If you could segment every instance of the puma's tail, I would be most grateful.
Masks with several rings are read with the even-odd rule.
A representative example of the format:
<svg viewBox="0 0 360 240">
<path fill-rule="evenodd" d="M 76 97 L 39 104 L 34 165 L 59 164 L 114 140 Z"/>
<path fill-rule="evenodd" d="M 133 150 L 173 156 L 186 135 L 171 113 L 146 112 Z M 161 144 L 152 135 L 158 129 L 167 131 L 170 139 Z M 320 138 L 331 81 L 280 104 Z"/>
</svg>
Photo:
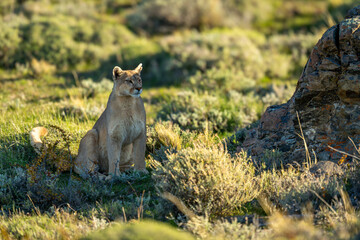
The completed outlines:
<svg viewBox="0 0 360 240">
<path fill-rule="evenodd" d="M 39 154 L 41 154 L 41 152 L 40 150 L 45 148 L 45 146 L 43 146 L 43 142 L 41 141 L 41 137 L 47 135 L 48 131 L 46 128 L 42 127 L 36 127 L 32 129 L 30 133 L 30 142 L 35 151 Z"/>
</svg>

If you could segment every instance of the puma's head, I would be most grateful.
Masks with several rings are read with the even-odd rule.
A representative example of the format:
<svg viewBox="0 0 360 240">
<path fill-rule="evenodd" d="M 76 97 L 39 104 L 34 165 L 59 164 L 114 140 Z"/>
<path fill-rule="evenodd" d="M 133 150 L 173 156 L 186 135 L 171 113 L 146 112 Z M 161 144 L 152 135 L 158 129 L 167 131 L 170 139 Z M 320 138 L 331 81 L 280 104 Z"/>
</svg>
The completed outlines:
<svg viewBox="0 0 360 240">
<path fill-rule="evenodd" d="M 113 72 L 114 87 L 113 89 L 114 93 L 118 96 L 126 96 L 139 97 L 142 92 L 142 80 L 140 76 L 140 74 L 142 69 L 142 65 L 141 63 L 133 70 L 123 70 L 119 67 L 118 66 L 114 67 Z"/>
</svg>

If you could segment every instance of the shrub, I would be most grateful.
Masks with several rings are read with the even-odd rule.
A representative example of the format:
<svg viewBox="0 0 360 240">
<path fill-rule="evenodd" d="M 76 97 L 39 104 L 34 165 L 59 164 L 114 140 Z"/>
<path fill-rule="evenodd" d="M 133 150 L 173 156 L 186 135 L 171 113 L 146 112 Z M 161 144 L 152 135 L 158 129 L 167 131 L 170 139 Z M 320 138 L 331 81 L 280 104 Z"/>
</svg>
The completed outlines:
<svg viewBox="0 0 360 240">
<path fill-rule="evenodd" d="M 230 24 L 229 19 L 231 14 L 227 13 L 223 3 L 219 0 L 203 1 L 205 0 L 197 0 L 193 1 L 189 0 L 173 0 L 169 1 L 159 0 L 147 0 L 142 2 L 127 19 L 129 25 L 138 30 L 144 30 L 151 33 L 168 33 L 177 29 L 192 28 L 197 28 L 199 29 L 207 27 L 225 26 Z"/>
<path fill-rule="evenodd" d="M 70 239 L 74 238 L 77 239 L 86 234 L 90 231 L 105 227 L 107 222 L 103 219 L 99 219 L 93 216 L 91 219 L 87 219 L 83 218 L 76 213 L 71 213 L 61 210 L 55 209 L 52 214 L 49 213 L 45 214 L 41 214 L 38 209 L 35 209 L 38 214 L 26 214 L 22 212 L 17 212 L 8 216 L 0 215 L 0 236 L 4 239 L 38 239 L 42 240 L 51 239 Z"/>
<path fill-rule="evenodd" d="M 233 91 L 230 91 L 226 97 L 220 97 L 206 92 L 202 94 L 198 94 L 188 91 L 186 92 L 181 92 L 176 96 L 167 104 L 165 104 L 159 113 L 159 118 L 171 121 L 179 125 L 183 129 L 204 131 L 206 129 L 216 132 L 221 132 L 232 131 L 237 128 L 242 127 L 258 119 L 263 109 L 261 101 L 259 101 L 257 97 L 250 94 L 246 95 Z"/>
<path fill-rule="evenodd" d="M 178 126 L 174 125 L 170 122 L 157 122 L 154 127 L 148 127 L 147 130 L 147 148 L 148 152 L 153 153 L 157 150 L 161 148 L 161 146 L 163 146 L 169 148 L 174 148 L 180 150 L 182 147 L 182 140 L 180 137 L 180 130 Z"/>
<path fill-rule="evenodd" d="M 92 28 L 94 32 L 91 39 L 91 42 L 102 46 L 105 46 L 117 44 L 125 45 L 128 43 L 132 42 L 136 39 L 135 38 L 134 34 L 129 31 L 126 27 L 122 25 L 102 24 L 93 24 Z"/>
<path fill-rule="evenodd" d="M 207 128 L 219 132 L 219 131 L 230 130 L 230 128 L 235 126 L 233 124 L 227 122 L 232 120 L 229 112 L 225 110 L 221 112 L 218 100 L 215 96 L 207 95 L 209 94 L 201 95 L 197 95 L 191 92 L 181 92 L 168 104 L 163 106 L 163 108 L 159 115 L 162 119 L 169 120 L 179 125 L 182 129 L 197 130 L 204 130 Z"/>
<path fill-rule="evenodd" d="M 68 25 L 64 24 L 63 19 L 56 18 L 44 20 L 40 18 L 23 27 L 23 39 L 21 60 L 24 62 L 29 62 L 32 58 L 41 59 L 55 65 L 61 69 L 74 66 L 82 61 L 84 50 L 83 46 L 76 44 L 72 38 L 71 31 Z"/>
<path fill-rule="evenodd" d="M 191 218 L 185 225 L 185 228 L 193 234 L 197 236 L 201 239 L 220 240 L 233 239 L 245 240 L 250 239 L 271 239 L 271 230 L 262 229 L 254 224 L 243 224 L 238 222 L 236 218 L 232 219 L 221 220 L 211 221 L 207 218 L 201 217 Z"/>
<path fill-rule="evenodd" d="M 168 160 L 154 170 L 153 175 L 157 189 L 161 192 L 168 192 L 176 196 L 181 200 L 197 214 L 208 214 L 212 217 L 223 216 L 228 216 L 239 210 L 245 203 L 250 201 L 256 197 L 261 188 L 256 182 L 255 170 L 248 156 L 243 152 L 232 158 L 227 152 L 222 144 L 206 144 L 206 141 L 202 141 L 198 139 L 194 146 L 183 149 L 175 153 L 167 153 Z"/>
<path fill-rule="evenodd" d="M 274 15 L 277 5 L 277 1 L 257 0 L 250 1 L 242 0 L 210 0 L 212 1 L 196 0 L 192 1 L 188 0 L 173 0 L 169 1 L 159 0 L 146 0 L 137 6 L 132 14 L 127 17 L 128 24 L 132 27 L 139 31 L 145 31 L 151 33 L 169 33 L 181 29 L 185 29 L 194 28 L 198 29 L 229 26 L 239 26 L 248 28 L 255 24 L 259 24 L 274 19 Z"/>
<path fill-rule="evenodd" d="M 245 32 L 237 31 L 221 32 L 223 31 L 210 31 L 201 34 L 197 33 L 187 34 L 180 36 L 177 35 L 165 38 L 162 42 L 162 45 L 168 53 L 182 63 L 182 67 L 188 70 L 190 73 L 199 70 L 203 71 L 212 67 L 216 67 L 223 71 L 227 69 L 242 71 L 245 77 L 256 80 L 262 78 L 264 75 L 266 70 L 260 50 L 256 44 L 259 41 L 254 41 L 252 36 L 247 38 Z"/>
<path fill-rule="evenodd" d="M 21 39 L 19 35 L 19 31 L 16 27 L 12 26 L 7 23 L 0 20 L 0 30 L 1 28 L 0 35 L 0 66 L 4 67 L 8 67 L 13 66 L 16 57 L 16 53 L 19 47 L 19 43 L 21 42 Z"/>
<path fill-rule="evenodd" d="M 4 15 L 10 13 L 15 8 L 16 4 L 16 0 L 4 0 L 0 2 L 0 15 Z"/>
<path fill-rule="evenodd" d="M 63 142 L 61 145 L 59 140 L 48 143 L 45 149 L 41 149 L 41 155 L 27 166 L 27 172 L 29 179 L 28 187 L 29 187 L 30 196 L 36 204 L 45 208 L 53 204 L 58 204 L 63 202 L 64 198 L 71 197 L 69 196 L 65 197 L 62 191 L 63 189 L 58 185 L 60 174 L 65 171 L 69 171 L 73 166 L 73 157 L 70 150 L 70 136 L 62 129 L 55 126 L 51 126 L 52 129 L 59 131 Z"/>
<path fill-rule="evenodd" d="M 90 78 L 81 81 L 81 85 L 83 90 L 83 95 L 88 98 L 93 97 L 95 97 L 97 94 L 107 92 L 111 92 L 111 91 L 113 87 L 113 83 L 111 80 L 104 78 L 99 82 L 95 82 L 91 79 Z"/>
<path fill-rule="evenodd" d="M 6 172 L 0 175 L 0 204 L 4 210 L 10 209 L 14 206 L 18 207 L 20 205 L 26 200 L 27 196 L 26 197 L 27 189 L 27 180 L 26 171 L 19 167 L 17 167 Z"/>
<path fill-rule="evenodd" d="M 77 68 L 89 68 L 88 64 L 99 65 L 101 60 L 107 58 L 113 53 L 120 48 L 120 44 L 124 46 L 135 40 L 135 37 L 126 27 L 104 22 L 100 22 L 93 19 L 81 20 L 77 21 L 75 18 L 62 15 L 56 15 L 52 17 L 36 16 L 28 22 L 14 28 L 15 34 L 17 31 L 21 38 L 17 42 L 13 39 L 14 44 L 21 43 L 17 49 L 15 57 L 11 58 L 11 48 L 4 46 L 5 50 L 10 49 L 6 53 L 9 59 L 3 59 L 11 66 L 17 62 L 25 64 L 30 63 L 35 59 L 39 62 L 46 62 L 57 67 L 57 71 L 69 70 Z M 1 63 L 1 53 L 0 55 L 0 65 Z M 1 43 L 1 34 L 0 36 L 0 45 Z"/>
<path fill-rule="evenodd" d="M 265 192 L 272 202 L 273 202 L 283 210 L 290 214 L 299 213 L 304 206 L 305 203 L 311 202 L 312 205 L 316 210 L 322 203 L 316 194 L 328 201 L 332 200 L 338 193 L 339 181 L 339 177 L 335 176 L 325 176 L 327 175 L 316 176 L 312 174 L 307 170 L 300 172 L 291 167 L 289 169 L 271 173 L 269 172 L 263 173 L 264 189 Z"/>
<path fill-rule="evenodd" d="M 54 73 L 56 71 L 56 67 L 43 60 L 38 60 L 34 58 L 31 61 L 31 69 L 32 73 L 35 77 L 39 77 L 45 75 L 50 75 Z"/>
<path fill-rule="evenodd" d="M 158 54 L 161 50 L 160 46 L 156 43 L 148 40 L 144 38 L 134 41 L 127 43 L 129 44 L 124 44 L 121 50 L 121 56 L 124 62 L 125 62 L 129 65 L 123 66 L 127 68 L 134 67 L 131 65 L 135 65 L 138 64 L 139 58 L 146 58 L 153 55 Z"/>
<path fill-rule="evenodd" d="M 275 13 L 275 9 L 278 10 L 276 5 L 277 1 L 259 0 L 254 0 L 250 1 L 244 0 L 225 0 L 225 5 L 226 3 L 227 8 L 232 9 L 237 15 L 240 20 L 239 21 L 241 26 L 251 26 L 254 24 L 258 24 L 266 21 L 268 22 L 274 18 Z"/>
<path fill-rule="evenodd" d="M 238 69 L 231 66 L 221 68 L 219 67 L 214 67 L 204 72 L 199 71 L 193 76 L 191 76 L 189 80 L 191 88 L 197 91 L 216 91 L 227 92 L 235 90 L 239 91 L 243 91 L 245 92 L 250 90 L 255 87 L 256 81 L 250 78 L 246 77 L 241 69 Z"/>
<path fill-rule="evenodd" d="M 280 58 L 286 58 L 282 60 L 285 64 L 287 56 L 291 57 L 290 61 L 292 66 L 289 70 L 296 70 L 295 75 L 297 78 L 301 74 L 300 70 L 301 71 L 305 65 L 309 55 L 310 55 L 311 51 L 317 42 L 320 37 L 319 33 L 315 34 L 296 34 L 292 33 L 290 34 L 278 35 L 274 35 L 270 37 L 268 42 L 266 46 L 271 51 L 275 51 L 281 53 Z M 274 73 L 278 71 L 276 68 L 273 71 Z M 270 63 L 271 59 L 270 57 L 269 61 Z M 285 69 L 285 66 L 281 67 Z M 285 70 L 279 71 L 281 72 Z"/>
</svg>

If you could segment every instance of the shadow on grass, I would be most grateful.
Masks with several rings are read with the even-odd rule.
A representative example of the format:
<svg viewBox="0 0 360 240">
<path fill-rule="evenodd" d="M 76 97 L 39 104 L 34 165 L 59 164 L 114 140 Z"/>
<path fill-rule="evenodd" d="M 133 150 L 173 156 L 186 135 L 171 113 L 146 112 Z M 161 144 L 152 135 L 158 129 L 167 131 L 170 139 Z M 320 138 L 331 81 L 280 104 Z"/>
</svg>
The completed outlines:
<svg viewBox="0 0 360 240">
<path fill-rule="evenodd" d="M 30 144 L 29 137 L 29 133 L 24 133 L 22 134 L 16 134 L 4 137 L 2 135 L 0 138 L 0 169 L 6 169 L 19 166 L 24 167 L 36 157 L 36 154 L 33 148 Z"/>
<path fill-rule="evenodd" d="M 101 81 L 103 78 L 112 79 L 112 71 L 115 66 L 119 66 L 123 69 L 134 69 L 140 63 L 142 63 L 144 69 L 142 73 L 143 84 L 144 88 L 166 86 L 177 86 L 184 80 L 186 70 L 182 69 L 176 64 L 176 60 L 167 53 L 163 51 L 157 53 L 148 55 L 142 55 L 126 60 L 120 55 L 112 55 L 107 59 L 100 62 L 99 66 L 95 69 L 87 71 L 82 71 L 78 72 L 70 71 L 57 75 L 66 79 L 66 87 L 76 86 L 78 80 L 90 78 L 97 82 Z M 195 72 L 194 70 L 189 72 Z"/>
</svg>

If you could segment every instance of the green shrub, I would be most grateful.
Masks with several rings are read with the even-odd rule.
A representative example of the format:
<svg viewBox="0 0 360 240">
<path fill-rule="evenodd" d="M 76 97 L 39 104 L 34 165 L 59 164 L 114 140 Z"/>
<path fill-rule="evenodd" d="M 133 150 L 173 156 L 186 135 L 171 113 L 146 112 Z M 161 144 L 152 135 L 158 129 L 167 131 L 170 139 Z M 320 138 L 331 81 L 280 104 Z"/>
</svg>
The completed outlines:
<svg viewBox="0 0 360 240">
<path fill-rule="evenodd" d="M 199 138 L 193 147 L 182 149 L 175 153 L 167 153 L 168 160 L 154 170 L 153 175 L 157 189 L 161 192 L 168 192 L 176 196 L 181 200 L 192 210 L 197 214 L 208 215 L 212 217 L 223 216 L 228 216 L 239 210 L 243 205 L 255 198 L 261 189 L 260 185 L 256 184 L 255 170 L 250 160 L 244 152 L 232 158 L 224 148 L 222 144 L 208 144 L 203 139 Z"/>
<path fill-rule="evenodd" d="M 0 35 L 0 66 L 5 67 L 14 66 L 14 63 L 16 58 L 16 54 L 19 48 L 19 44 L 21 41 L 21 39 L 19 35 L 19 29 L 14 26 L 8 25 L 10 24 L 1 20 L 0 21 L 0 30 L 1 28 Z"/>
<path fill-rule="evenodd" d="M 13 11 L 16 5 L 16 0 L 2 0 L 0 3 L 0 15 L 5 15 Z"/>
<path fill-rule="evenodd" d="M 211 95 L 206 92 L 202 94 L 198 94 L 188 91 L 186 92 L 181 92 L 171 100 L 168 104 L 164 104 L 163 107 L 159 113 L 158 117 L 162 119 L 171 121 L 179 125 L 182 129 L 197 130 L 202 131 L 206 129 L 216 132 L 220 132 L 233 131 L 234 129 L 242 127 L 258 119 L 262 110 L 263 110 L 262 104 L 257 97 L 250 94 L 244 95 L 235 91 L 230 91 L 226 97 L 221 97 L 217 95 Z"/>
<path fill-rule="evenodd" d="M 158 122 L 152 127 L 148 127 L 147 130 L 147 151 L 150 153 L 154 153 L 156 149 L 157 150 L 161 148 L 161 146 L 178 149 L 178 150 L 182 148 L 182 140 L 180 136 L 180 129 L 178 126 L 174 125 L 170 122 Z"/>
<path fill-rule="evenodd" d="M 283 210 L 290 214 L 299 213 L 306 203 L 310 202 L 315 209 L 317 209 L 323 204 L 321 200 L 314 192 L 315 192 L 320 196 L 327 201 L 331 201 L 338 194 L 339 184 L 339 177 L 335 176 L 325 176 L 327 175 L 316 176 L 312 174 L 307 170 L 300 172 L 293 168 L 289 168 L 289 169 L 271 173 L 269 172 L 263 173 L 263 179 L 265 184 L 264 189 L 269 199 Z"/>
<path fill-rule="evenodd" d="M 93 97 L 95 97 L 97 94 L 106 92 L 110 93 L 113 87 L 113 81 L 112 81 L 108 79 L 104 78 L 99 82 L 94 82 L 93 79 L 89 78 L 81 81 L 81 85 L 83 90 L 83 95 L 88 98 Z"/>
<path fill-rule="evenodd" d="M 81 62 L 84 52 L 84 47 L 78 44 L 72 39 L 71 30 L 64 22 L 65 19 L 53 18 L 55 19 L 40 19 L 33 21 L 22 28 L 23 34 L 23 42 L 21 51 L 22 55 L 21 58 L 22 62 L 30 62 L 32 58 L 41 59 L 53 64 L 62 69 L 66 68 L 70 68 Z"/>
<path fill-rule="evenodd" d="M 130 43 L 124 45 L 121 50 L 121 56 L 124 62 L 127 62 L 133 60 L 139 61 L 138 59 L 142 58 L 146 58 L 153 55 L 158 54 L 161 50 L 160 46 L 155 42 L 153 42 L 144 38 L 142 38 L 135 41 L 129 42 Z M 134 63 L 128 63 L 129 65 Z"/>
<path fill-rule="evenodd" d="M 86 234 L 90 231 L 105 227 L 107 225 L 105 219 L 99 219 L 93 216 L 91 219 L 87 219 L 80 216 L 75 213 L 69 213 L 65 211 L 56 209 L 52 213 L 41 214 L 37 207 L 35 210 L 36 214 L 26 214 L 22 212 L 18 212 L 11 214 L 8 216 L 0 215 L 0 238 L 5 239 L 37 239 L 41 240 L 54 239 L 77 239 Z"/>
<path fill-rule="evenodd" d="M 205 217 L 198 217 L 190 219 L 185 225 L 185 228 L 190 232 L 201 239 L 218 240 L 237 239 L 241 240 L 254 239 L 271 239 L 271 230 L 261 228 L 254 223 L 244 224 L 238 222 L 236 218 L 232 219 L 221 220 L 211 221 Z"/>
<path fill-rule="evenodd" d="M 138 30 L 144 30 L 151 33 L 168 33 L 178 29 L 191 28 L 195 28 L 199 29 L 207 27 L 225 26 L 231 24 L 229 15 L 223 5 L 222 1 L 218 0 L 212 0 L 208 1 L 202 0 L 172 0 L 168 1 L 160 0 L 145 0 L 135 9 L 135 12 L 128 16 L 127 21 L 130 26 Z"/>
<path fill-rule="evenodd" d="M 210 0 L 212 1 L 196 0 L 192 1 L 188 0 L 173 0 L 169 1 L 159 0 L 145 0 L 138 5 L 133 13 L 128 16 L 127 21 L 130 26 L 139 31 L 145 31 L 151 33 L 169 33 L 181 29 L 186 29 L 193 28 L 200 29 L 216 27 L 233 26 L 250 27 L 256 24 L 262 23 L 270 20 L 274 20 L 275 16 L 275 11 L 278 6 L 278 1 L 256 0 L 251 1 L 243 0 Z"/>
<path fill-rule="evenodd" d="M 271 52 L 275 51 L 280 53 L 280 55 L 275 55 L 276 58 L 280 58 L 279 60 L 284 64 L 288 61 L 286 58 L 290 57 L 291 66 L 289 70 L 295 70 L 295 77 L 297 78 L 301 75 L 301 70 L 303 69 L 312 50 L 315 45 L 320 37 L 321 37 L 321 33 L 311 34 L 301 34 L 289 33 L 291 34 L 275 35 L 271 36 L 266 46 L 270 51 L 271 56 L 268 62 L 271 62 L 274 57 Z M 285 67 L 289 69 L 289 66 L 282 66 L 281 71 L 277 70 L 275 66 L 271 68 L 273 73 L 283 72 Z M 282 57 L 285 60 L 281 60 Z"/>
<path fill-rule="evenodd" d="M 239 19 L 239 25 L 244 26 L 251 26 L 254 24 L 258 24 L 264 22 L 268 22 L 274 19 L 276 13 L 275 10 L 278 10 L 277 5 L 280 1 L 258 0 L 254 0 L 250 1 L 246 0 L 225 0 L 225 5 L 226 3 L 227 8 L 232 9 L 237 15 Z"/>
<path fill-rule="evenodd" d="M 27 189 L 27 180 L 26 171 L 23 169 L 18 167 L 18 168 L 11 169 L 0 175 L 0 204 L 4 210 L 10 209 L 14 206 L 22 205 L 23 201 L 27 201 L 26 197 Z"/>
<path fill-rule="evenodd" d="M 56 67 L 43 60 L 38 60 L 34 58 L 31 61 L 31 68 L 32 74 L 36 77 L 41 77 L 41 76 L 54 74 L 55 70 L 56 72 Z"/>
<path fill-rule="evenodd" d="M 183 68 L 191 73 L 197 70 L 205 70 L 216 66 L 221 71 L 225 71 L 228 69 L 242 71 L 245 77 L 256 80 L 262 78 L 266 71 L 264 64 L 262 55 L 257 45 L 257 43 L 263 40 L 253 41 L 253 36 L 249 37 L 246 36 L 245 32 L 237 31 L 221 32 L 223 31 L 210 31 L 201 34 L 197 33 L 185 34 L 181 36 L 176 35 L 166 38 L 162 41 L 162 45 L 167 52 L 181 63 Z"/>
<path fill-rule="evenodd" d="M 77 21 L 74 17 L 70 17 L 55 14 L 55 16 L 35 16 L 29 21 L 19 23 L 14 25 L 4 26 L 4 30 L 0 36 L 0 47 L 2 47 L 2 53 L 0 50 L 0 65 L 14 67 L 15 63 L 19 64 L 32 64 L 33 58 L 38 62 L 44 62 L 57 67 L 56 71 L 71 70 L 78 68 L 82 69 L 100 65 L 100 61 L 107 59 L 112 54 L 120 49 L 120 46 L 126 46 L 130 43 L 134 43 L 135 37 L 125 26 L 90 19 Z M 124 48 L 125 56 L 128 52 L 128 48 Z M 38 75 L 35 69 L 35 75 Z M 131 54 L 130 57 L 135 57 Z"/>
<path fill-rule="evenodd" d="M 204 72 L 198 71 L 195 75 L 190 77 L 189 80 L 191 88 L 197 91 L 214 91 L 227 92 L 235 90 L 239 91 L 243 91 L 245 92 L 255 87 L 256 81 L 250 78 L 246 77 L 241 69 L 235 68 L 231 66 L 220 68 L 214 67 Z"/>
<path fill-rule="evenodd" d="M 91 39 L 91 42 L 102 46 L 106 46 L 110 45 L 119 44 L 123 46 L 135 40 L 135 38 L 134 34 L 129 31 L 125 26 L 117 24 L 118 25 L 106 24 L 94 24 L 92 27 L 94 32 Z"/>
</svg>

